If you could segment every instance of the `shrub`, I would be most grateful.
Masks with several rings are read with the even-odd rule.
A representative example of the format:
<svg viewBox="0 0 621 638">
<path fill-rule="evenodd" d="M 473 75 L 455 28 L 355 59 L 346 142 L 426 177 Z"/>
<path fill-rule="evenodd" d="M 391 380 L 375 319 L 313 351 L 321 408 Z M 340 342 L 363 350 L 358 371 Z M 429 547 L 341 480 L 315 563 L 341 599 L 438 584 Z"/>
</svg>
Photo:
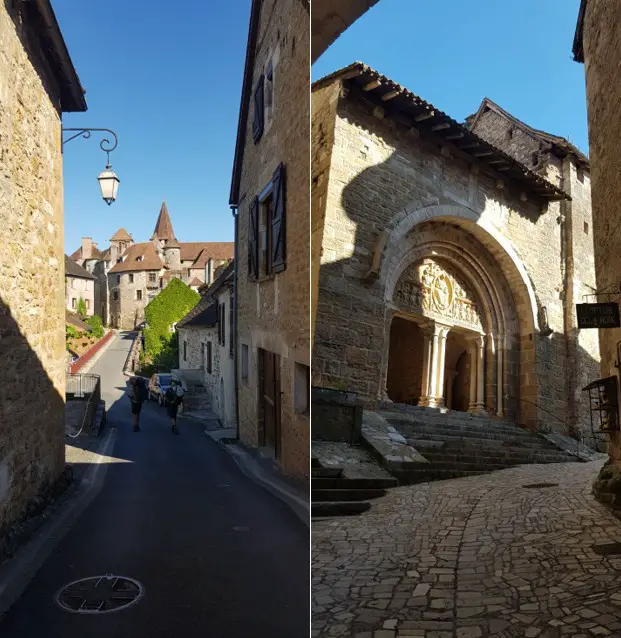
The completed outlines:
<svg viewBox="0 0 621 638">
<path fill-rule="evenodd" d="M 74 327 L 69 325 L 66 325 L 66 340 L 76 339 L 80 336 L 80 332 Z"/>
<path fill-rule="evenodd" d="M 177 347 L 175 333 L 171 333 L 172 326 L 186 315 L 200 301 L 200 295 L 194 291 L 179 279 L 174 279 L 145 307 L 145 318 L 148 327 L 144 329 L 145 343 L 145 358 L 157 363 L 163 367 L 170 360 L 172 365 L 176 365 L 176 351 Z"/>
<path fill-rule="evenodd" d="M 86 322 L 92 329 L 92 335 L 98 339 L 100 339 L 105 335 L 105 331 L 102 320 L 97 314 L 93 316 L 88 318 Z"/>
<path fill-rule="evenodd" d="M 83 318 L 87 316 L 87 309 L 85 300 L 81 297 L 80 297 L 77 304 L 77 313 L 81 316 L 79 317 Z"/>
</svg>

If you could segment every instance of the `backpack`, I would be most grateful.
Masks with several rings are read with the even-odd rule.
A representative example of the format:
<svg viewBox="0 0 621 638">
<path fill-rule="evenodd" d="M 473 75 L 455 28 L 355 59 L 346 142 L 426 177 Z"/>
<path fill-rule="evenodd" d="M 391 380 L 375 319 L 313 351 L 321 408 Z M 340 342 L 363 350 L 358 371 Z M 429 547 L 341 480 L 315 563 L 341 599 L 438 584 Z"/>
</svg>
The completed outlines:
<svg viewBox="0 0 621 638">
<path fill-rule="evenodd" d="M 140 402 L 146 402 L 148 399 L 148 391 L 145 383 L 142 378 L 138 378 L 138 381 L 136 386 L 137 392 L 137 397 Z"/>
</svg>

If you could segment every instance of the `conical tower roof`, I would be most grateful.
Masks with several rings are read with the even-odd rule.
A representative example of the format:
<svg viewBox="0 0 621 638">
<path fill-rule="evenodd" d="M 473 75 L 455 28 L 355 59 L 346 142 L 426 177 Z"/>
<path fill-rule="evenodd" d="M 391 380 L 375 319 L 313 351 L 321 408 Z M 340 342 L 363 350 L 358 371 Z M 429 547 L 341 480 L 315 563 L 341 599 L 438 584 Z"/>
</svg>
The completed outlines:
<svg viewBox="0 0 621 638">
<path fill-rule="evenodd" d="M 111 238 L 110 241 L 132 241 L 132 237 L 131 236 L 124 228 L 120 228 Z"/>
<path fill-rule="evenodd" d="M 153 235 L 151 239 L 171 240 L 175 239 L 174 232 L 165 200 L 161 207 Z"/>
</svg>

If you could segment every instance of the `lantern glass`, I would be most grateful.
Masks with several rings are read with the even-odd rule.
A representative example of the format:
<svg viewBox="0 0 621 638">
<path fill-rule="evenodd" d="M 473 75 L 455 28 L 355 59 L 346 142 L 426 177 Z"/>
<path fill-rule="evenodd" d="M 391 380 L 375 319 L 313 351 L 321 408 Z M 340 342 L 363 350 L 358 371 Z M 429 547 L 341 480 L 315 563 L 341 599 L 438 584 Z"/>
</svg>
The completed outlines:
<svg viewBox="0 0 621 638">
<path fill-rule="evenodd" d="M 109 165 L 108 165 L 104 171 L 99 175 L 98 179 L 100 186 L 102 197 L 107 204 L 109 205 L 115 201 L 117 194 L 118 186 L 120 181 Z"/>
</svg>

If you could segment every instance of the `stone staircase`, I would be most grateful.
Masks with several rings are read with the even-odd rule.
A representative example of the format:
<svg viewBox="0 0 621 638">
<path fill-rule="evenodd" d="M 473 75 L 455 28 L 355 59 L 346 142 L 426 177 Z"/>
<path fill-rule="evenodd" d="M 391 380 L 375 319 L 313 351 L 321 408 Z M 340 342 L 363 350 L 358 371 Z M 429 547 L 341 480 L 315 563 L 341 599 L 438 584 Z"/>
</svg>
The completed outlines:
<svg viewBox="0 0 621 638">
<path fill-rule="evenodd" d="M 509 422 L 483 417 L 477 417 L 459 412 L 432 410 L 410 406 L 392 406 L 377 413 L 404 438 L 408 446 L 415 449 L 423 458 L 419 462 L 397 463 L 390 468 L 390 472 L 399 479 L 401 484 L 411 484 L 480 474 L 519 465 L 572 462 L 584 460 L 569 452 L 569 445 L 563 450 L 542 435 L 528 431 Z"/>
<path fill-rule="evenodd" d="M 182 410 L 179 414 L 189 418 L 193 418 L 201 420 L 207 418 L 211 413 L 211 404 L 209 395 L 203 386 L 193 385 L 188 387 L 184 397 Z"/>
<path fill-rule="evenodd" d="M 316 519 L 337 516 L 348 516 L 357 515 L 370 509 L 372 500 L 384 496 L 387 488 L 398 486 L 398 479 L 360 478 L 344 478 L 342 468 L 327 468 L 322 466 L 317 459 L 313 458 L 311 462 L 312 479 L 311 484 L 311 516 Z"/>
</svg>

